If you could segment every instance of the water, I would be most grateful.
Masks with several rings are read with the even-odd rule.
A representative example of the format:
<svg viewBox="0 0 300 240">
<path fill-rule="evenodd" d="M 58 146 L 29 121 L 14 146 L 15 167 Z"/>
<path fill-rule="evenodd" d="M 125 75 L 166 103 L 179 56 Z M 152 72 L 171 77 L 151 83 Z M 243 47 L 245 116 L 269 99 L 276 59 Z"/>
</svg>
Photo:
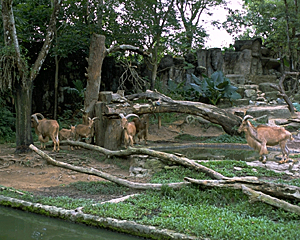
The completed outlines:
<svg viewBox="0 0 300 240">
<path fill-rule="evenodd" d="M 254 159 L 252 158 L 258 158 L 259 155 L 254 150 L 248 149 L 238 149 L 240 150 L 234 149 L 235 150 L 229 149 L 219 148 L 199 147 L 182 147 L 184 148 L 180 148 L 172 149 L 171 148 L 165 149 L 161 149 L 158 151 L 163 151 L 169 153 L 177 153 L 181 154 L 190 159 L 197 160 L 235 160 L 250 161 Z"/>
<path fill-rule="evenodd" d="M 0 239 L 3 240 L 139 240 L 143 239 L 129 235 L 118 233 L 103 229 L 86 226 L 65 221 L 60 219 L 52 218 L 6 207 L 0 206 Z"/>
</svg>

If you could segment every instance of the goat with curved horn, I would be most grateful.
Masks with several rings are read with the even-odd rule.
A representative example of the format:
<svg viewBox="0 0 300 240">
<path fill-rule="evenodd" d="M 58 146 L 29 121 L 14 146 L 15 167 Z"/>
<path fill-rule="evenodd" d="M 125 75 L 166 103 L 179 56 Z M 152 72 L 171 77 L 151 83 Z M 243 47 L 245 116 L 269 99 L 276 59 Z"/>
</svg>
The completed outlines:
<svg viewBox="0 0 300 240">
<path fill-rule="evenodd" d="M 279 145 L 281 149 L 282 153 L 282 160 L 278 163 L 284 163 L 288 161 L 289 150 L 286 143 L 290 140 L 293 140 L 292 134 L 288 131 L 282 127 L 276 126 L 259 125 L 256 127 L 247 119 L 253 118 L 252 116 L 246 115 L 243 119 L 242 123 L 238 129 L 238 133 L 244 131 L 247 142 L 249 146 L 255 150 L 259 151 L 260 159 L 264 163 L 266 163 L 266 156 L 268 153 L 267 146 L 272 146 Z"/>
<path fill-rule="evenodd" d="M 135 117 L 140 118 L 138 115 L 134 114 L 129 114 L 125 116 L 127 120 L 129 117 Z"/>
<path fill-rule="evenodd" d="M 132 116 L 140 118 L 139 117 L 139 116 L 135 114 L 129 114 L 125 116 L 123 115 L 125 114 L 120 113 L 119 115 L 121 118 L 121 127 L 123 131 L 124 135 L 124 144 L 125 148 L 127 148 L 129 143 L 131 147 L 133 147 L 134 139 L 136 132 L 136 127 L 134 122 L 128 122 L 128 118 Z"/>
<path fill-rule="evenodd" d="M 49 141 L 49 138 L 51 138 L 54 144 L 53 152 L 54 151 L 59 151 L 59 125 L 57 121 L 55 120 L 47 119 L 40 113 L 36 113 L 31 115 L 32 119 L 31 120 L 31 127 L 35 128 L 35 132 L 38 136 L 38 139 L 41 143 L 41 149 L 45 149 L 46 148 L 45 144 Z M 41 120 L 38 120 L 38 116 L 42 118 Z"/>
</svg>

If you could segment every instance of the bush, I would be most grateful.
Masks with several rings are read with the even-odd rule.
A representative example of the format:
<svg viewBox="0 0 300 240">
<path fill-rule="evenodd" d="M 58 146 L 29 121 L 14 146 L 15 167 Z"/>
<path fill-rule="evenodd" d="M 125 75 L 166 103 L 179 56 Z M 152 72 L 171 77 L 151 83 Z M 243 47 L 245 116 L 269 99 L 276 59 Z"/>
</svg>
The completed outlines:
<svg viewBox="0 0 300 240">
<path fill-rule="evenodd" d="M 3 95 L 1 96 L 0 97 L 0 143 L 13 142 L 15 141 L 15 115 L 11 110 L 4 99 L 5 99 L 5 96 Z"/>
</svg>

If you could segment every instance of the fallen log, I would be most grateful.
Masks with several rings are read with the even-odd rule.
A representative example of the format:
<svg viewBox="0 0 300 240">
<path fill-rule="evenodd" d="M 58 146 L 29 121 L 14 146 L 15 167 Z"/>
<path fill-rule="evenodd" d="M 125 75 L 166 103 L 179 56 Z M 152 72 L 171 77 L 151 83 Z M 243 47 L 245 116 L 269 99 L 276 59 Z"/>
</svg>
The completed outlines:
<svg viewBox="0 0 300 240">
<path fill-rule="evenodd" d="M 201 180 L 185 177 L 184 180 L 196 184 L 207 187 L 218 187 L 223 188 L 242 189 L 242 185 L 243 186 L 250 188 L 254 190 L 263 192 L 264 193 L 275 197 L 294 200 L 300 201 L 300 187 L 284 184 L 279 184 L 268 182 L 261 181 L 256 179 L 252 177 L 237 178 L 233 178 L 228 180 Z"/>
<path fill-rule="evenodd" d="M 289 203 L 285 201 L 269 196 L 261 192 L 255 191 L 250 188 L 249 188 L 244 185 L 242 185 L 242 192 L 249 196 L 249 201 L 251 202 L 260 201 L 276 207 L 281 208 L 289 212 L 296 213 L 294 214 L 300 215 L 300 207 L 297 206 Z"/>
<path fill-rule="evenodd" d="M 223 129 L 227 134 L 234 135 L 241 135 L 237 131 L 237 127 L 241 125 L 242 120 L 241 118 L 226 110 L 224 110 L 213 105 L 202 103 L 201 102 L 183 101 L 174 100 L 158 92 L 147 90 L 146 92 L 125 96 L 129 100 L 133 100 L 137 98 L 142 99 L 146 99 L 151 100 L 149 104 L 144 104 L 138 103 L 128 104 L 127 108 L 122 105 L 118 104 L 108 104 L 103 107 L 103 115 L 107 117 L 116 116 L 120 113 L 124 113 L 126 114 L 133 113 L 138 115 L 156 113 L 165 113 L 174 112 L 198 116 L 203 118 L 215 124 L 221 125 Z"/>
<path fill-rule="evenodd" d="M 130 188 L 141 190 L 151 189 L 154 190 L 160 190 L 164 186 L 168 186 L 171 188 L 178 189 L 191 184 L 192 183 L 186 182 L 182 182 L 165 184 L 161 184 L 141 183 L 128 181 L 114 176 L 91 167 L 90 168 L 74 166 L 73 165 L 55 160 L 48 155 L 31 144 L 31 145 L 28 147 L 34 151 L 43 158 L 50 164 L 60 167 L 73 170 L 78 172 L 92 175 L 97 176 L 102 178 Z"/>
<path fill-rule="evenodd" d="M 121 157 L 128 156 L 136 154 L 142 154 L 147 155 L 175 163 L 182 165 L 186 167 L 192 168 L 205 173 L 209 176 L 214 179 L 231 179 L 227 177 L 226 177 L 219 173 L 213 170 L 195 162 L 187 158 L 178 156 L 174 154 L 169 154 L 164 152 L 156 151 L 151 149 L 141 148 L 137 148 L 129 147 L 128 149 L 124 150 L 115 150 L 115 151 L 89 144 L 77 141 L 67 140 L 68 144 L 75 146 L 79 146 L 87 149 L 97 151 L 106 155 L 109 157 L 114 156 Z"/>
</svg>

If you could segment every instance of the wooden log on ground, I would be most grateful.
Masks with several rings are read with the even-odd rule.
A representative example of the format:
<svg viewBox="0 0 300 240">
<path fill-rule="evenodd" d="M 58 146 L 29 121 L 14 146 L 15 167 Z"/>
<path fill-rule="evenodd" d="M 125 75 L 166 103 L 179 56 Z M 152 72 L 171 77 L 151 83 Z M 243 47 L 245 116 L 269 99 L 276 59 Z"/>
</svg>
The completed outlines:
<svg viewBox="0 0 300 240">
<path fill-rule="evenodd" d="M 295 186 L 286 184 L 279 184 L 268 182 L 261 181 L 252 177 L 248 177 L 238 178 L 238 177 L 226 180 L 201 180 L 185 177 L 184 180 L 196 184 L 207 187 L 218 187 L 223 188 L 242 189 L 242 185 L 243 186 L 250 188 L 254 190 L 263 192 L 264 193 L 275 197 L 300 201 L 300 187 Z"/>
<path fill-rule="evenodd" d="M 89 168 L 74 166 L 73 165 L 55 160 L 48 155 L 31 144 L 29 148 L 34 151 L 43 158 L 50 164 L 60 167 L 76 171 L 77 172 L 83 173 L 100 177 L 102 178 L 130 188 L 141 190 L 151 189 L 154 190 L 160 190 L 164 186 L 168 186 L 175 189 L 179 189 L 180 188 L 192 184 L 188 182 L 171 183 L 167 184 L 161 184 L 141 183 L 133 182 L 118 178 L 112 175 L 98 170 L 94 168 Z"/>
<path fill-rule="evenodd" d="M 243 185 L 242 188 L 243 193 L 247 194 L 249 197 L 250 202 L 260 201 L 276 207 L 281 208 L 289 212 L 296 213 L 294 214 L 300 215 L 300 207 L 289 203 L 285 201 L 269 196 L 261 192 L 255 191 Z"/>
<path fill-rule="evenodd" d="M 129 147 L 128 149 L 124 150 L 120 150 L 114 151 L 110 150 L 97 146 L 81 142 L 68 140 L 68 142 L 70 145 L 83 147 L 84 148 L 92 150 L 97 151 L 106 155 L 109 157 L 114 156 L 121 157 L 139 154 L 148 155 L 154 157 L 156 157 L 163 160 L 168 161 L 182 165 L 186 167 L 192 168 L 205 173 L 212 178 L 217 179 L 230 179 L 215 171 L 202 165 L 197 163 L 194 161 L 187 158 L 178 156 L 176 155 L 144 148 L 135 148 Z"/>
</svg>

